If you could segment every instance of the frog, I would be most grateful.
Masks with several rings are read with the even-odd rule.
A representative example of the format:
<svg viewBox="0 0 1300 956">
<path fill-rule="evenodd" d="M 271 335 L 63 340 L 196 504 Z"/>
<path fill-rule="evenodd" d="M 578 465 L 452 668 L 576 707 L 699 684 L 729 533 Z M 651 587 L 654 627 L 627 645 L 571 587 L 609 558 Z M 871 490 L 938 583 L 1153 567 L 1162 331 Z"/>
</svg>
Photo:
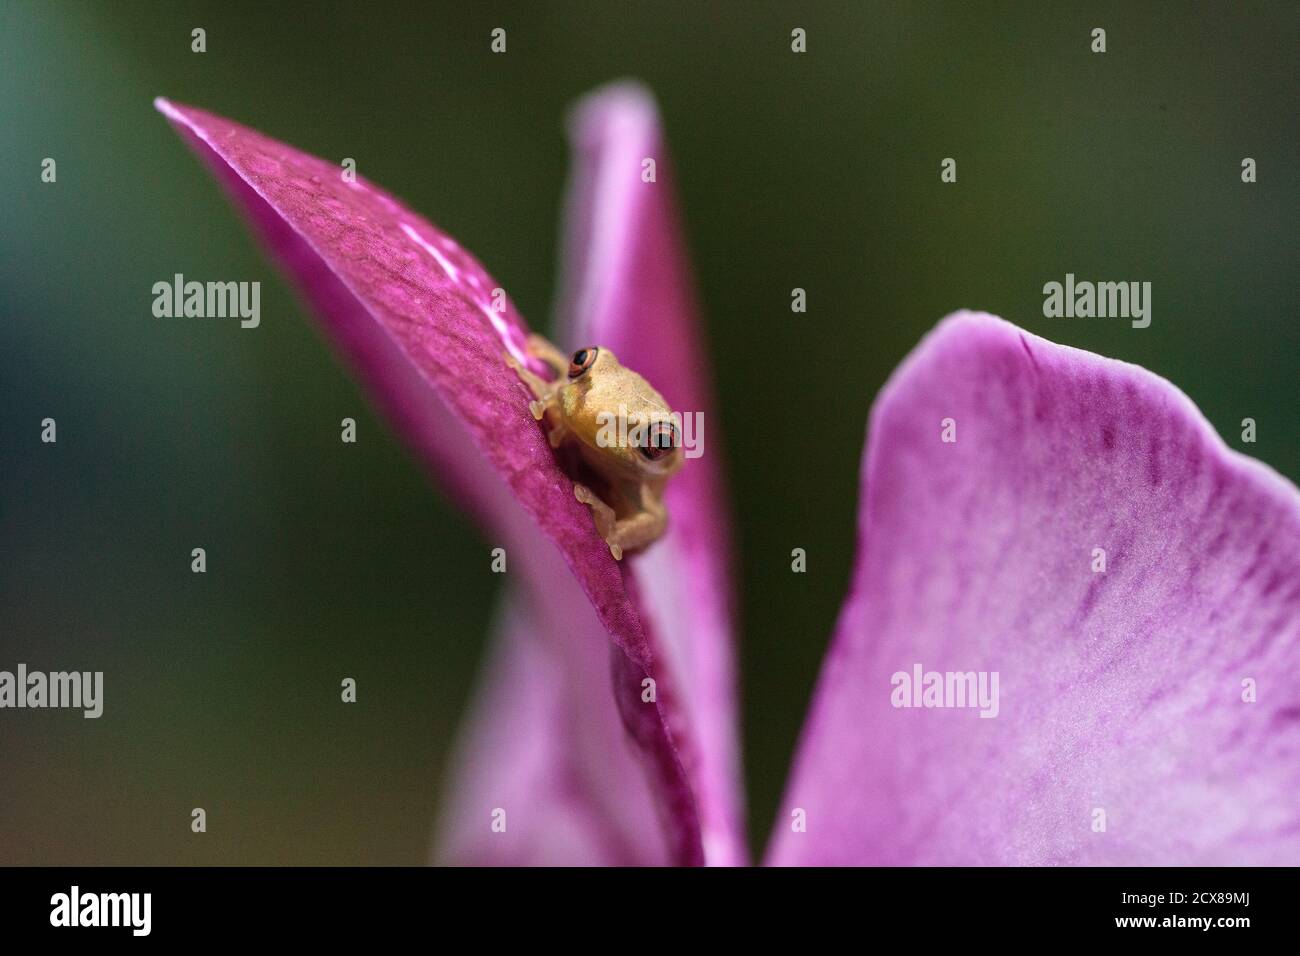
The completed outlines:
<svg viewBox="0 0 1300 956">
<path fill-rule="evenodd" d="M 641 375 L 622 364 L 609 348 L 587 345 L 567 355 L 540 334 L 532 333 L 526 339 L 525 350 L 555 374 L 551 381 L 537 374 L 509 354 L 504 358 L 533 396 L 529 404 L 531 415 L 544 426 L 550 447 L 555 450 L 567 475 L 572 479 L 575 498 L 590 509 L 596 529 L 616 561 L 628 553 L 644 550 L 665 535 L 669 517 L 664 498 L 666 485 L 684 464 L 679 420 L 660 393 Z"/>
</svg>

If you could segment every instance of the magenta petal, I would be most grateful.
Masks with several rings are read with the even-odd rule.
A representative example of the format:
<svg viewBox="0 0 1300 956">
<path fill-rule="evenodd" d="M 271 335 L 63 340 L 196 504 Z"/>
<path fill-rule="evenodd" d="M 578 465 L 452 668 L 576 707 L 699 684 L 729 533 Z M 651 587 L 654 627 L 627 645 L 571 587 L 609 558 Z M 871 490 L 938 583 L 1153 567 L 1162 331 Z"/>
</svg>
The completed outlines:
<svg viewBox="0 0 1300 956">
<path fill-rule="evenodd" d="M 579 103 L 569 122 L 574 155 L 566 222 L 564 283 L 559 309 L 565 348 L 593 344 L 612 349 L 623 363 L 643 374 L 683 414 L 703 423 L 701 457 L 689 458 L 667 489 L 670 530 L 654 547 L 626 561 L 654 655 L 660 695 L 670 710 L 672 728 L 694 787 L 701 819 L 706 863 L 731 866 L 746 861 L 733 652 L 728 513 L 722 490 L 719 438 L 692 281 L 677 211 L 672 170 L 653 97 L 639 85 L 624 83 L 602 88 Z M 647 159 L 654 161 L 654 181 L 645 176 Z"/>
<path fill-rule="evenodd" d="M 611 687 L 611 653 L 624 662 L 628 659 L 611 645 L 601 623 L 567 569 L 555 562 L 531 562 L 527 593 L 511 592 L 505 602 L 487 671 L 461 732 L 455 761 L 449 769 L 436 842 L 435 862 L 458 865 L 657 865 L 673 863 L 673 853 L 646 780 L 642 757 L 627 735 Z M 497 811 L 504 813 L 505 832 L 495 832 L 489 824 Z"/>
<path fill-rule="evenodd" d="M 554 576 L 532 586 L 539 598 L 513 608 L 504 625 L 496 656 L 462 743 L 441 827 L 439 859 L 452 862 L 661 863 L 646 835 L 655 833 L 617 740 L 607 732 L 620 707 L 642 712 L 640 673 L 615 672 L 617 698 L 580 693 L 610 665 L 597 650 L 602 638 L 583 597 Z M 575 156 L 566 226 L 566 292 L 559 307 L 565 348 L 598 343 L 650 377 L 681 410 L 709 408 L 702 353 L 694 325 L 696 311 L 675 217 L 658 118 L 651 99 L 638 86 L 618 85 L 599 92 L 580 103 L 571 125 Z M 725 865 L 744 861 L 726 556 L 726 514 L 719 490 L 716 444 L 708 444 L 709 454 L 691 461 L 670 486 L 671 531 L 647 553 L 624 561 L 654 660 L 653 674 L 700 811 L 705 862 Z M 526 813 L 509 817 L 509 841 L 476 825 L 491 794 L 527 794 Z M 657 159 L 656 183 L 641 183 L 642 160 Z M 575 825 L 574 818 L 603 821 L 601 827 Z M 566 641 L 547 640 L 546 635 L 568 629 Z"/>
<path fill-rule="evenodd" d="M 1267 467 L 1228 450 L 1184 394 L 1143 369 L 1044 341 L 991 316 L 961 313 L 945 321 L 897 371 L 873 407 L 864 467 L 857 565 L 780 812 L 768 858 L 777 864 L 1300 864 L 1300 493 Z M 928 672 L 999 672 L 999 713 L 987 720 L 970 708 L 894 707 L 892 677 L 919 664 Z M 956 421 L 956 443 L 941 442 L 941 421 Z M 1097 573 L 1094 549 L 1105 549 L 1105 571 Z M 802 810 L 807 832 L 793 826 Z"/>
<path fill-rule="evenodd" d="M 411 445 L 470 507 L 507 542 L 507 550 L 535 556 L 533 533 L 519 517 L 519 507 L 553 542 L 621 653 L 615 657 L 619 691 L 654 668 L 654 655 L 617 563 L 613 561 L 527 409 L 528 393 L 502 358 L 507 350 L 521 359 L 526 325 L 511 306 L 494 312 L 491 297 L 498 284 L 451 239 L 363 178 L 345 183 L 338 167 L 212 114 L 159 99 L 158 107 L 213 169 L 323 319 L 328 334 Z M 660 704 L 621 709 L 667 825 L 669 860 L 685 863 L 703 862 L 700 826 L 691 787 Z M 609 693 L 607 680 L 582 690 L 593 699 Z M 491 806 L 481 816 L 486 830 Z"/>
</svg>

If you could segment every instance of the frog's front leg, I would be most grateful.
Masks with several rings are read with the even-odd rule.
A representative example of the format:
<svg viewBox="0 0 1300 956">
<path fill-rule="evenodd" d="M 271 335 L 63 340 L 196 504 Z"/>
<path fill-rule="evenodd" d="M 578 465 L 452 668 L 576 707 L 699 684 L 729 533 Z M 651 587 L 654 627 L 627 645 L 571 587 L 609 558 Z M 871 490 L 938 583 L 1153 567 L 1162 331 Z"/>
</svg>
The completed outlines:
<svg viewBox="0 0 1300 956">
<path fill-rule="evenodd" d="M 562 380 L 566 375 L 570 362 L 570 357 L 561 351 L 546 338 L 535 333 L 530 333 L 526 341 L 526 351 L 546 364 L 555 374 L 557 378 Z"/>
<path fill-rule="evenodd" d="M 622 558 L 621 548 L 616 548 L 611 540 L 617 521 L 614 510 L 589 488 L 580 482 L 574 482 L 574 493 L 577 500 L 590 508 L 597 531 L 606 542 L 610 544 L 610 550 L 617 561 Z"/>
<path fill-rule="evenodd" d="M 552 401 L 556 392 L 564 383 L 564 376 L 568 366 L 569 359 L 546 339 L 532 332 L 527 338 L 524 350 L 530 355 L 539 359 L 555 373 L 555 380 L 544 379 L 525 366 L 509 353 L 505 353 L 504 357 L 507 364 L 529 388 L 536 400 L 529 405 L 536 420 L 542 420 L 545 407 Z"/>
<path fill-rule="evenodd" d="M 666 532 L 668 521 L 667 511 L 662 502 L 655 499 L 646 499 L 642 510 L 627 518 L 619 520 L 615 523 L 613 536 L 607 540 L 616 558 L 620 558 L 622 552 L 642 550 L 657 541 Z"/>
<path fill-rule="evenodd" d="M 529 404 L 529 409 L 535 420 L 545 422 L 548 441 L 551 448 L 556 449 L 564 442 L 568 434 L 568 428 L 558 414 L 547 415 L 547 411 L 555 410 L 558 392 L 563 381 L 549 382 L 525 367 L 511 355 L 507 353 L 504 358 L 508 366 L 513 369 L 535 397 Z"/>
<path fill-rule="evenodd" d="M 621 560 L 625 551 L 631 551 L 643 549 L 663 535 L 667 525 L 667 512 L 660 501 L 648 501 L 644 509 L 627 518 L 619 519 L 612 508 L 582 483 L 576 483 L 574 489 L 576 498 L 590 507 L 598 532 L 608 545 L 615 560 Z"/>
</svg>

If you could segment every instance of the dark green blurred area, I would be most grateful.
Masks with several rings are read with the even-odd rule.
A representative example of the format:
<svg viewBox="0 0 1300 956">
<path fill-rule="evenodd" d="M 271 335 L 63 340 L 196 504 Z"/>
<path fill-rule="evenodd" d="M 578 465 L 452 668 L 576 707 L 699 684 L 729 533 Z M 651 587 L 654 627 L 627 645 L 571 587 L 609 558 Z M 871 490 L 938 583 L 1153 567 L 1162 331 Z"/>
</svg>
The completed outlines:
<svg viewBox="0 0 1300 956">
<path fill-rule="evenodd" d="M 157 94 L 213 110 L 322 157 L 345 158 L 472 248 L 536 325 L 548 326 L 567 156 L 561 120 L 572 99 L 611 78 L 640 77 L 658 96 L 667 125 L 722 404 L 709 441 L 725 444 L 737 535 L 746 771 L 754 846 L 763 845 L 852 562 L 859 459 L 869 404 L 893 368 L 940 317 L 962 306 L 992 311 L 1051 339 L 1145 365 L 1183 388 L 1234 448 L 1245 416 L 1259 422 L 1253 453 L 1295 481 L 1300 475 L 1296 107 L 1300 9 L 1295 3 L 1106 5 L 639 3 L 4 3 L 0 6 L 0 543 L 0 666 L 106 671 L 105 717 L 95 722 L 68 711 L 0 711 L 0 863 L 418 863 L 426 860 L 448 750 L 478 669 L 498 587 L 478 532 L 439 497 L 366 403 L 213 182 L 150 103 Z M 154 320 L 151 285 L 178 272 L 193 278 L 262 281 L 262 327 L 244 332 L 234 320 Z M 1136 331 L 1121 319 L 1043 319 L 1041 286 L 1070 271 L 1082 279 L 1152 281 L 1153 325 Z M 189 833 L 189 808 L 207 808 L 209 833 Z M 338 421 L 356 417 L 360 443 L 340 444 Z M 339 703 L 341 677 L 358 679 L 359 703 Z M 57 418 L 58 444 L 39 443 L 40 419 Z M 508 29 L 508 54 L 489 53 L 489 31 Z M 793 26 L 808 29 L 808 54 L 789 52 Z M 1108 53 L 1089 52 L 1091 27 L 1107 28 Z M 792 576 L 789 553 L 806 547 L 810 572 Z M 940 159 L 958 159 L 958 183 L 940 183 Z M 791 288 L 808 290 L 808 314 L 790 313 Z M 1239 181 L 1243 156 L 1258 160 L 1258 183 Z M 208 573 L 189 572 L 194 546 L 207 548 Z M 45 156 L 57 159 L 57 184 L 39 182 Z M 207 53 L 190 52 L 191 28 L 207 30 Z"/>
</svg>

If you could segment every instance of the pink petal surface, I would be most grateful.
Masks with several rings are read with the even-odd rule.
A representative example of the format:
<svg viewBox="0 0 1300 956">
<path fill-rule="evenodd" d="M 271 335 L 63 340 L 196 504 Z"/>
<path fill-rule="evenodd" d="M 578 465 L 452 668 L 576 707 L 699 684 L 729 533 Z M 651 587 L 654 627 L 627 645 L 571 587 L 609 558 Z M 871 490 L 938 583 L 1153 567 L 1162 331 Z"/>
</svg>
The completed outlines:
<svg viewBox="0 0 1300 956">
<path fill-rule="evenodd" d="M 873 407 L 864 464 L 857 565 L 768 851 L 776 864 L 1298 864 L 1300 856 L 1300 493 L 1267 467 L 1228 450 L 1184 394 L 1143 369 L 1045 341 L 991 316 L 963 313 L 947 319 L 896 372 Z M 999 671 L 1001 712 L 987 720 L 971 709 L 911 709 L 891 706 L 891 677 L 920 663 L 928 671 Z M 940 442 L 944 418 L 957 421 L 957 443 Z M 1106 549 L 1106 572 L 1092 571 L 1093 548 Z M 1245 679 L 1257 681 L 1258 701 L 1242 701 Z M 792 813 L 806 813 L 806 832 L 794 832 Z M 1097 809 L 1105 811 L 1105 832 L 1093 832 Z"/>
<path fill-rule="evenodd" d="M 612 672 L 611 664 L 628 661 L 611 643 L 594 611 L 562 563 L 529 559 L 527 585 L 510 589 L 496 629 L 492 654 L 463 728 L 445 788 L 435 844 L 435 863 L 458 865 L 660 865 L 673 863 L 673 851 L 649 787 L 640 752 L 625 730 L 615 694 L 637 700 L 640 673 Z M 491 832 L 488 815 L 499 808 L 506 812 L 506 832 Z M 611 691 L 611 677 L 621 682 Z"/>
<path fill-rule="evenodd" d="M 618 83 L 592 94 L 577 106 L 569 124 L 575 159 L 569 187 L 559 346 L 569 350 L 593 343 L 614 350 L 625 364 L 643 373 L 678 411 L 700 411 L 713 424 L 693 291 L 682 243 L 659 118 L 651 96 L 638 86 Z M 671 728 L 699 809 L 705 863 L 731 866 L 745 861 L 727 557 L 729 535 L 719 473 L 717 430 L 706 427 L 704 456 L 690 460 L 669 486 L 670 531 L 651 550 L 624 559 L 630 586 L 652 651 L 657 692 L 673 720 Z M 549 624 L 510 619 L 473 722 L 462 745 L 451 819 L 456 819 L 481 802 L 463 795 L 502 792 L 512 786 L 530 794 L 551 793 L 557 821 L 570 819 L 562 795 L 573 788 L 546 779 L 546 765 L 575 761 L 577 752 L 604 752 L 607 769 L 618 751 L 609 740 L 605 751 L 588 740 L 592 716 L 572 713 L 570 683 L 581 686 L 610 670 L 604 657 L 593 652 L 599 637 L 581 596 L 544 587 Z M 619 842 L 595 829 L 584 840 L 569 823 L 555 823 L 554 837 L 536 859 L 618 860 Z M 534 727 L 531 748 L 514 738 L 522 750 L 549 755 L 520 766 L 484 758 L 522 722 Z M 542 668 L 535 656 L 549 651 L 552 694 L 528 702 L 532 717 L 521 721 L 510 702 L 522 699 L 514 687 L 534 683 L 527 675 Z M 640 674 L 616 675 L 617 708 L 642 709 Z M 447 837 L 447 859 L 501 859 L 496 846 L 464 847 Z M 543 635 L 567 622 L 569 637 L 561 646 L 526 639 L 520 631 Z M 642 159 L 657 159 L 656 182 L 641 182 Z M 612 832 L 626 832 L 637 817 L 622 807 L 625 824 Z M 558 659 L 576 649 L 566 666 Z"/>
<path fill-rule="evenodd" d="M 492 310 L 492 291 L 499 286 L 459 244 L 361 177 L 345 183 L 338 167 L 210 113 L 159 99 L 157 106 L 212 169 L 321 317 L 329 336 L 407 441 L 438 475 L 499 537 L 522 568 L 532 598 L 551 590 L 584 594 L 600 626 L 620 650 L 609 669 L 608 644 L 597 652 L 622 688 L 655 668 L 654 654 L 618 563 L 613 561 L 527 409 L 527 392 L 501 358 L 507 350 L 521 358 L 526 325 L 510 304 L 503 314 Z M 589 753 L 554 771 L 569 774 L 569 784 L 594 790 L 581 798 L 595 804 L 626 801 L 632 831 L 584 845 L 613 848 L 618 862 L 704 862 L 695 797 L 669 727 L 680 728 L 684 719 L 661 704 L 617 709 L 627 730 L 617 762 L 607 767 Z M 593 737 L 598 750 L 616 736 L 608 675 L 595 687 L 578 670 L 566 683 L 545 685 L 548 696 L 562 689 L 591 710 L 582 719 L 603 723 Z M 544 799 L 495 846 L 493 860 L 508 858 L 514 845 L 518 862 L 546 855 Z M 489 834 L 490 813 L 502 803 L 484 793 L 484 805 L 461 825 Z M 557 581 L 546 573 L 557 551 L 572 574 Z M 657 807 L 662 827 L 644 827 L 647 799 Z M 574 640 L 566 655 L 592 649 L 587 641 Z M 531 610 L 510 620 L 545 620 L 545 614 Z M 533 703 L 509 699 L 523 718 Z M 507 747 L 484 756 L 514 759 Z M 526 735 L 538 731 L 526 722 L 514 732 Z M 538 545 L 539 530 L 551 544 Z"/>
</svg>

